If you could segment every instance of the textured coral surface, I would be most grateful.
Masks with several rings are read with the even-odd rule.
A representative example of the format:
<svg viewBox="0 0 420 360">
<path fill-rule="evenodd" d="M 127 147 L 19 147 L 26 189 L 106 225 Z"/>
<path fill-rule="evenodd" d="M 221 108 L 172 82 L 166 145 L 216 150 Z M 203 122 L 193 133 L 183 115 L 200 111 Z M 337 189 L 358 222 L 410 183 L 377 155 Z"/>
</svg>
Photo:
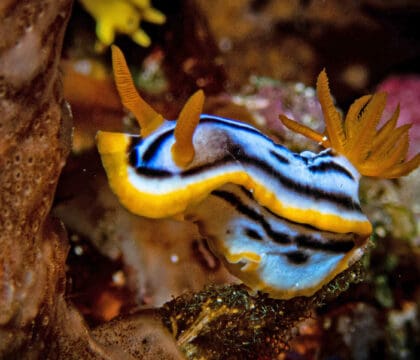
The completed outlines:
<svg viewBox="0 0 420 360">
<path fill-rule="evenodd" d="M 67 247 L 62 226 L 48 217 L 58 177 L 70 147 L 70 135 L 71 127 L 69 110 L 62 97 L 58 68 L 62 39 L 70 8 L 70 1 L 45 1 L 6 1 L 0 9 L 0 114 L 0 232 L 0 354 L 15 353 L 31 345 L 34 353 L 45 345 L 46 333 L 51 330 L 48 324 L 54 321 L 57 293 L 63 293 L 64 265 Z"/>
</svg>

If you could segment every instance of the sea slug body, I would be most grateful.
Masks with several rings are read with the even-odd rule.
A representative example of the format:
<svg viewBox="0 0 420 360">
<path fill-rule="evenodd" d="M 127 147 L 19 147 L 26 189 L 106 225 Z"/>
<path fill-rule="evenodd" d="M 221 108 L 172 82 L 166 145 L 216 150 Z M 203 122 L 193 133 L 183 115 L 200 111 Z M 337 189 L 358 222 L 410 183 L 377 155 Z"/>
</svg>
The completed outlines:
<svg viewBox="0 0 420 360">
<path fill-rule="evenodd" d="M 166 120 L 141 99 L 133 84 L 123 56 L 118 48 L 113 47 L 113 61 L 116 83 L 123 103 L 136 117 L 141 128 L 141 135 L 101 132 L 97 136 L 98 149 L 112 189 L 126 208 L 139 215 L 154 218 L 161 218 L 184 214 L 186 219 L 196 222 L 215 254 L 220 257 L 230 271 L 251 288 L 265 292 L 276 299 L 311 295 L 362 256 L 372 227 L 361 208 L 358 196 L 360 175 L 393 177 L 405 175 L 419 165 L 420 155 L 404 163 L 408 144 L 406 127 L 395 129 L 398 112 L 377 132 L 376 127 L 385 103 L 385 96 L 380 94 L 359 99 L 353 104 L 344 123 L 332 102 L 325 70 L 319 77 L 317 87 L 326 122 L 326 134 L 319 134 L 281 115 L 281 119 L 286 126 L 319 142 L 328 148 L 318 154 L 307 151 L 297 154 L 276 143 L 256 129 L 242 122 L 201 113 L 205 95 L 201 90 L 194 94 L 183 108 L 177 121 Z"/>
</svg>

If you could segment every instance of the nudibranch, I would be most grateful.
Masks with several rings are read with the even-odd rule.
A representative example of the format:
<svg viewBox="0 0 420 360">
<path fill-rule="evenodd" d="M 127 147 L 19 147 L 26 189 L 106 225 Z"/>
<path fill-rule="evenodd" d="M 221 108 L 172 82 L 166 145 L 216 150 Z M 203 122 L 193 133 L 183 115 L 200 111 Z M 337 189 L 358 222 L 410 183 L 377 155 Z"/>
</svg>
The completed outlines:
<svg viewBox="0 0 420 360">
<path fill-rule="evenodd" d="M 407 127 L 396 128 L 398 109 L 393 116 L 379 131 L 375 130 L 385 103 L 385 95 L 364 96 L 352 105 L 344 122 L 332 102 L 325 71 L 321 72 L 316 87 L 325 118 L 326 134 L 319 134 L 281 115 L 281 119 L 286 126 L 321 143 L 326 149 L 317 154 L 307 151 L 297 154 L 274 142 L 252 126 L 235 120 L 202 114 L 204 96 L 201 90 L 192 95 L 185 105 L 176 121 L 166 120 L 144 101 L 136 91 L 122 53 L 113 45 L 112 51 L 115 80 L 123 105 L 133 113 L 140 125 L 140 135 L 105 132 L 97 132 L 97 145 L 111 188 L 125 207 L 133 213 L 150 218 L 163 218 L 183 214 L 185 218 L 196 223 L 212 250 L 225 264 L 228 270 L 253 289 L 268 293 L 271 297 L 284 299 L 299 296 L 310 296 L 361 257 L 372 229 L 370 222 L 362 212 L 358 196 L 360 175 L 388 177 L 399 177 L 419 166 L 420 154 L 408 162 L 404 162 L 408 144 Z"/>
<path fill-rule="evenodd" d="M 96 32 L 98 39 L 96 48 L 99 52 L 111 45 L 114 41 L 116 33 L 121 33 L 130 36 L 133 41 L 139 45 L 145 47 L 149 46 L 151 42 L 150 38 L 140 27 L 140 21 L 144 21 L 156 24 L 163 24 L 166 20 L 165 15 L 150 5 L 150 0 L 80 0 L 85 9 L 96 19 Z"/>
</svg>

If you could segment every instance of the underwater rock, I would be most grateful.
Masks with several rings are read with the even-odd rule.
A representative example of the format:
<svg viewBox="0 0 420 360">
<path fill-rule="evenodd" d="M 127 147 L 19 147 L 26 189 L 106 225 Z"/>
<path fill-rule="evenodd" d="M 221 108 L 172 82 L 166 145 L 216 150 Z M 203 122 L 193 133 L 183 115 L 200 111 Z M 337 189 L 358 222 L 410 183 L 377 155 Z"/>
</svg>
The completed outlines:
<svg viewBox="0 0 420 360">
<path fill-rule="evenodd" d="M 360 265 L 356 265 L 340 274 L 329 284 L 325 286 L 312 297 L 298 297 L 288 300 L 282 300 L 272 299 L 260 292 L 252 292 L 243 285 L 208 286 L 197 292 L 188 292 L 168 302 L 159 310 L 164 323 L 176 340 L 177 345 L 189 359 L 205 358 L 210 360 L 237 359 L 274 359 L 281 358 L 289 347 L 289 343 L 295 334 L 294 330 L 298 323 L 312 314 L 313 309 L 333 299 L 342 291 L 347 290 L 351 283 L 360 281 L 362 271 Z"/>
<path fill-rule="evenodd" d="M 44 0 L 25 2 L 11 0 L 0 5 L 0 55 L 0 206 L 2 210 L 0 216 L 0 359 L 6 359 L 105 359 L 126 359 L 130 356 L 117 346 L 108 347 L 99 343 L 91 334 L 82 316 L 65 298 L 66 281 L 65 275 L 68 241 L 62 224 L 49 216 L 58 177 L 70 150 L 71 130 L 71 113 L 63 97 L 59 68 L 62 40 L 71 7 L 71 0 L 52 1 Z M 125 333 L 120 333 L 116 338 L 120 344 Z"/>
<path fill-rule="evenodd" d="M 71 122 L 70 111 L 62 96 L 58 65 L 65 26 L 70 12 L 71 0 L 51 1 L 43 0 L 30 2 L 8 1 L 0 7 L 0 55 L 0 206 L 2 210 L 0 216 L 0 358 L 11 354 L 24 357 L 30 353 L 34 356 L 45 347 L 57 315 L 57 297 L 63 295 L 65 274 L 64 262 L 67 250 L 66 240 L 62 226 L 48 217 L 57 180 L 70 148 Z"/>
<path fill-rule="evenodd" d="M 180 360 L 185 358 L 180 352 L 174 340 L 162 322 L 159 312 L 154 310 L 140 311 L 124 318 L 120 318 L 100 326 L 93 330 L 92 335 L 102 343 L 108 346 L 117 346 L 123 349 L 126 357 L 138 359 L 151 360 L 159 359 L 172 360 Z M 122 333 L 125 337 L 120 337 Z"/>
</svg>

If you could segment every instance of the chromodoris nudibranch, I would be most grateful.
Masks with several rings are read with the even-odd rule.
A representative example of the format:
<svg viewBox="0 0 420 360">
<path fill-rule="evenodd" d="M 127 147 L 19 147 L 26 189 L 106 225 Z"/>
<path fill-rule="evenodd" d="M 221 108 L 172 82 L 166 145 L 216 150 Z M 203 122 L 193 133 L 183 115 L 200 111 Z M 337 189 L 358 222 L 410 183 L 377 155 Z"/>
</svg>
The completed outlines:
<svg viewBox="0 0 420 360">
<path fill-rule="evenodd" d="M 360 175 L 394 178 L 407 174 L 420 164 L 420 154 L 405 163 L 408 144 L 408 126 L 396 127 L 398 108 L 393 116 L 380 130 L 376 130 L 385 102 L 385 95 L 363 96 L 351 106 L 344 122 L 333 104 L 325 71 L 321 72 L 316 86 L 326 122 L 326 134 L 320 134 L 281 115 L 281 120 L 287 127 L 319 142 L 327 149 L 317 154 L 307 151 L 297 154 L 276 143 L 252 126 L 236 120 L 201 114 L 204 98 L 202 90 L 195 93 L 187 102 L 176 121 L 166 120 L 149 106 L 137 93 L 121 51 L 113 45 L 112 51 L 115 80 L 124 106 L 132 112 L 138 121 L 141 129 L 141 135 L 105 132 L 100 131 L 97 135 L 98 149 L 112 189 L 126 208 L 135 214 L 152 218 L 163 218 L 181 214 L 198 224 L 200 231 L 207 239 L 210 247 L 232 273 L 253 289 L 269 293 L 273 298 L 289 298 L 302 295 L 310 296 L 361 257 L 372 229 L 370 222 L 361 210 L 358 194 Z"/>
</svg>

